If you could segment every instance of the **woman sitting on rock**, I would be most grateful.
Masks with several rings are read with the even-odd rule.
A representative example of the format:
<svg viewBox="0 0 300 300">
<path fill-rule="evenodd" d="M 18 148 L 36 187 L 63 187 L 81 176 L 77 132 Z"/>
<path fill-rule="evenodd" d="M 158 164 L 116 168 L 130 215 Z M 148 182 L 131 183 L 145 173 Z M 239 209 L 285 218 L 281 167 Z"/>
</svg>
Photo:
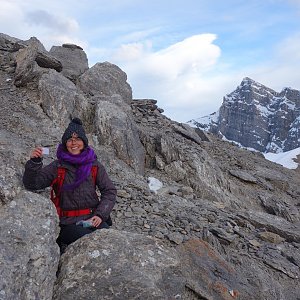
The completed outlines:
<svg viewBox="0 0 300 300">
<path fill-rule="evenodd" d="M 55 203 L 60 220 L 60 225 L 61 229 L 57 241 L 62 252 L 66 246 L 83 236 L 97 229 L 108 228 L 110 224 L 110 214 L 114 206 L 116 199 L 116 189 L 106 172 L 104 166 L 98 161 L 93 149 L 88 146 L 88 141 L 80 119 L 74 118 L 67 128 L 62 137 L 62 143 L 58 146 L 57 153 L 57 160 L 44 167 L 42 162 L 43 156 L 43 147 L 37 147 L 31 152 L 30 160 L 26 163 L 23 179 L 24 186 L 30 190 L 34 190 L 43 189 L 52 185 L 56 195 L 56 199 L 51 198 Z M 101 194 L 100 201 L 96 192 L 96 185 L 99 189 Z"/>
</svg>

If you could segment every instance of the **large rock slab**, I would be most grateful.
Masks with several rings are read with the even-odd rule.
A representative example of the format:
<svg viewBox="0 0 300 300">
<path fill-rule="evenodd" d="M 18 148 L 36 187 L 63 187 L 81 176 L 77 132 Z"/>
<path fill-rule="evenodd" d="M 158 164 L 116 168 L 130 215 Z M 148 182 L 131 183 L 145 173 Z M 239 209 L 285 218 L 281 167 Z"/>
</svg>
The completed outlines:
<svg viewBox="0 0 300 300">
<path fill-rule="evenodd" d="M 143 146 L 141 143 L 136 125 L 132 118 L 129 106 L 125 103 L 120 95 L 115 95 L 112 97 L 98 97 L 97 99 L 94 97 L 97 101 L 95 116 L 95 124 L 98 133 L 98 137 L 102 144 L 111 146 L 115 150 L 117 157 L 122 160 L 140 174 L 143 175 L 145 167 L 145 151 Z"/>
<path fill-rule="evenodd" d="M 11 201 L 6 205 L 0 207 L 1 222 L 0 225 L 0 267 L 1 271 L 0 282 L 0 299 L 52 299 L 52 292 L 56 274 L 59 258 L 59 249 L 56 240 L 58 233 L 58 222 L 55 209 L 48 199 L 34 193 L 22 191 Z"/>
<path fill-rule="evenodd" d="M 172 276 L 172 268 L 177 266 L 179 261 L 175 251 L 164 246 L 156 240 L 140 235 L 122 231 L 108 230 L 102 230 L 84 237 L 69 247 L 67 251 L 62 257 L 58 277 L 54 294 L 54 299 L 74 299 L 170 299 L 174 298 L 180 291 L 184 284 L 176 276 Z"/>
<path fill-rule="evenodd" d="M 249 221 L 253 225 L 257 228 L 264 228 L 271 232 L 273 232 L 279 235 L 285 239 L 290 242 L 295 242 L 300 243 L 300 225 L 296 223 L 292 223 L 280 217 L 263 212 L 253 211 L 250 210 L 244 213 L 240 213 L 237 215 Z"/>
<path fill-rule="evenodd" d="M 29 83 L 35 80 L 38 80 L 42 74 L 46 72 L 45 68 L 55 69 L 57 71 L 61 71 L 62 69 L 61 63 L 55 58 L 49 55 L 39 40 L 35 38 L 31 38 L 28 42 L 28 46 L 24 48 L 20 49 L 16 55 L 16 61 L 17 65 L 16 68 L 15 85 L 19 87 L 20 86 L 25 86 Z"/>
<path fill-rule="evenodd" d="M 289 277 L 293 279 L 299 279 L 300 277 L 300 271 L 299 266 L 296 265 L 295 261 L 291 260 L 295 257 L 291 256 L 289 260 L 285 255 L 284 252 L 279 249 L 281 248 L 272 247 L 268 246 L 270 247 L 263 247 L 258 251 L 257 256 L 261 257 L 263 260 L 265 264 L 278 271 L 283 273 Z"/>
<path fill-rule="evenodd" d="M 49 118 L 54 121 L 57 127 L 64 127 L 68 125 L 71 116 L 76 116 L 82 118 L 83 122 L 88 118 L 85 116 L 89 114 L 89 105 L 83 94 L 76 87 L 73 82 L 72 82 L 61 74 L 54 71 L 55 70 L 50 70 L 47 74 L 43 74 L 38 84 L 38 88 L 39 92 L 41 105 L 44 111 Z"/>
<path fill-rule="evenodd" d="M 54 46 L 50 49 L 49 53 L 60 61 L 62 65 L 62 74 L 74 82 L 76 82 L 76 79 L 88 69 L 88 60 L 86 54 L 81 47 L 71 44 L 64 44 L 61 46 Z"/>
<path fill-rule="evenodd" d="M 293 279 L 287 280 L 286 276 L 279 272 L 275 273 L 271 271 L 272 269 L 263 262 L 246 255 L 238 255 L 234 254 L 236 255 L 232 255 L 232 259 L 235 263 L 234 267 L 235 271 L 239 274 L 241 278 L 244 278 L 251 287 L 248 291 L 248 294 L 241 294 L 238 299 L 257 300 L 259 299 L 264 300 L 272 300 L 276 299 L 287 300 L 296 300 L 299 293 L 299 284 L 297 279 Z"/>
<path fill-rule="evenodd" d="M 187 124 L 181 123 L 179 124 L 173 124 L 173 127 L 174 131 L 180 134 L 186 138 L 195 142 L 195 143 L 200 144 L 202 143 L 202 139 L 201 138 L 192 127 L 191 127 Z M 203 135 L 205 136 L 204 132 Z M 206 139 L 205 139 L 206 141 L 208 140 Z"/>
<path fill-rule="evenodd" d="M 108 62 L 102 63 L 97 63 L 82 75 L 80 77 L 79 82 L 79 86 L 87 95 L 94 96 L 111 96 L 118 93 L 126 103 L 130 104 L 132 97 L 132 90 L 130 86 L 127 82 L 127 75 L 117 66 Z"/>
<path fill-rule="evenodd" d="M 237 299 L 239 295 L 248 295 L 241 289 L 243 288 L 233 268 L 222 258 L 205 242 L 198 240 L 188 242 L 180 247 L 178 251 L 165 245 L 156 239 L 137 234 L 122 231 L 110 230 L 101 230 L 84 237 L 70 246 L 62 257 L 54 294 L 54 299 L 74 300 L 79 299 L 216 299 Z"/>
</svg>

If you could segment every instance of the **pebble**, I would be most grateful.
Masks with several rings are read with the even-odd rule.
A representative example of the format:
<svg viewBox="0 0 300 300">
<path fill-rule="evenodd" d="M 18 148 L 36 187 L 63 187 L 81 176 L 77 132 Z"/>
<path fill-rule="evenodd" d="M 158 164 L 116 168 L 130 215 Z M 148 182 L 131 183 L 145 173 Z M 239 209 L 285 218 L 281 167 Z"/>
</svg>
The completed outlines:
<svg viewBox="0 0 300 300">
<path fill-rule="evenodd" d="M 125 199 L 131 198 L 131 195 L 125 190 L 117 190 L 117 196 L 123 198 L 127 198 Z"/>
<path fill-rule="evenodd" d="M 183 241 L 183 236 L 180 234 L 175 232 L 173 233 L 168 234 L 168 236 L 167 236 L 169 240 L 176 243 L 177 244 L 181 244 Z"/>
<path fill-rule="evenodd" d="M 249 240 L 249 242 L 252 246 L 256 247 L 260 247 L 261 245 L 258 241 L 253 239 L 254 240 Z"/>
<path fill-rule="evenodd" d="M 124 214 L 124 216 L 129 218 L 133 217 L 133 213 L 131 212 L 127 212 L 127 210 Z"/>
<path fill-rule="evenodd" d="M 151 228 L 149 224 L 144 224 L 144 228 L 149 229 Z"/>
</svg>

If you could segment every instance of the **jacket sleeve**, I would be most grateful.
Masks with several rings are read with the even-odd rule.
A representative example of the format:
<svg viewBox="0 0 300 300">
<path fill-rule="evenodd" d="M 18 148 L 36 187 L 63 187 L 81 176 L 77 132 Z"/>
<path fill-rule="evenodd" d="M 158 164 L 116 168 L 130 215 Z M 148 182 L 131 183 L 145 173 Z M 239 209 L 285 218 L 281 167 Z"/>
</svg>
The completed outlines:
<svg viewBox="0 0 300 300">
<path fill-rule="evenodd" d="M 108 219 L 111 212 L 115 204 L 116 200 L 117 191 L 114 185 L 108 175 L 103 165 L 98 162 L 98 170 L 96 183 L 100 191 L 101 195 L 99 204 L 95 212 L 95 215 L 98 215 L 104 222 Z"/>
<path fill-rule="evenodd" d="M 50 186 L 52 182 L 56 177 L 57 175 L 57 161 L 55 161 L 48 165 L 44 167 L 43 166 L 42 160 L 34 159 L 36 160 L 30 159 L 25 165 L 25 171 L 23 175 L 23 183 L 26 189 L 31 190 L 36 190 L 43 189 Z"/>
</svg>

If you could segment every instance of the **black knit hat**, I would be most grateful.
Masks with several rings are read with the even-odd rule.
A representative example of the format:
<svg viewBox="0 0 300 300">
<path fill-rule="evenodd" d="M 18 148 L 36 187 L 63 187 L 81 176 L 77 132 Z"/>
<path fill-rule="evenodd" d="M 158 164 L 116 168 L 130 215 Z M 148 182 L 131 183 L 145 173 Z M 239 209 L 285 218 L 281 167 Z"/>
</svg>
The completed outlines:
<svg viewBox="0 0 300 300">
<path fill-rule="evenodd" d="M 74 132 L 75 133 L 76 133 L 79 138 L 81 138 L 85 145 L 86 146 L 88 146 L 88 139 L 86 136 L 85 131 L 82 125 L 82 121 L 78 118 L 74 118 L 69 124 L 62 137 L 62 144 L 65 145 L 66 145 L 67 140 L 71 138 Z"/>
</svg>

